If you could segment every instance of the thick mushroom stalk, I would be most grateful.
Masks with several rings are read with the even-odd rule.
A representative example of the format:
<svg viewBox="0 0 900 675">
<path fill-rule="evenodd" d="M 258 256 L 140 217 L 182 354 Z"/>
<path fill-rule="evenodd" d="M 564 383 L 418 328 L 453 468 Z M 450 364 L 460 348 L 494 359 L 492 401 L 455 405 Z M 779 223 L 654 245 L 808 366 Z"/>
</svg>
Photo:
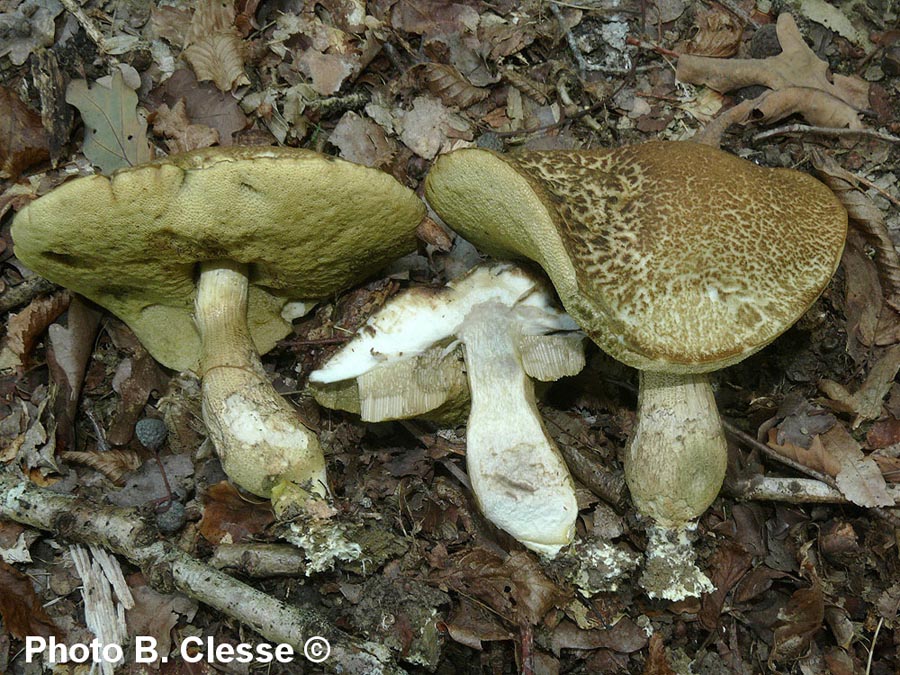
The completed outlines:
<svg viewBox="0 0 900 675">
<path fill-rule="evenodd" d="M 650 596 L 678 600 L 713 590 L 712 582 L 694 565 L 694 554 L 687 533 L 695 528 L 694 519 L 703 513 L 716 497 L 724 480 L 727 462 L 727 447 L 712 390 L 706 374 L 681 375 L 641 371 L 637 423 L 625 456 L 625 476 L 633 500 L 639 512 L 653 519 L 655 523 L 648 531 L 647 564 L 641 581 Z"/>
<path fill-rule="evenodd" d="M 495 302 L 478 305 L 468 315 L 458 335 L 465 345 L 465 361 L 472 402 L 467 428 L 467 468 L 473 491 L 484 515 L 497 526 L 510 534 L 528 548 L 547 555 L 554 555 L 573 540 L 575 520 L 578 510 L 571 478 L 561 454 L 542 424 L 535 400 L 533 383 L 526 372 L 519 346 L 522 336 L 522 323 L 514 317 L 515 310 Z"/>
<path fill-rule="evenodd" d="M 274 389 L 267 378 L 247 326 L 248 277 L 246 265 L 224 260 L 202 263 L 195 304 L 195 319 L 201 338 L 202 414 L 210 436 L 217 450 L 225 472 L 231 480 L 244 489 L 262 497 L 270 497 L 275 486 L 295 485 L 307 493 L 323 496 L 327 493 L 324 457 L 316 436 L 302 424 L 293 408 Z"/>
</svg>

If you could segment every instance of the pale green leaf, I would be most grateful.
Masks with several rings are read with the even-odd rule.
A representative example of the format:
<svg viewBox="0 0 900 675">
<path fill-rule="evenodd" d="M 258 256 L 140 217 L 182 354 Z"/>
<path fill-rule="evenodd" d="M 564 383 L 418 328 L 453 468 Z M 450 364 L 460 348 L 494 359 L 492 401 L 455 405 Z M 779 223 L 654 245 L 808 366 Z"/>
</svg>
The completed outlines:
<svg viewBox="0 0 900 675">
<path fill-rule="evenodd" d="M 146 133 L 146 121 L 137 114 L 137 94 L 125 84 L 122 72 L 117 70 L 112 77 L 111 86 L 107 87 L 96 83 L 91 88 L 85 80 L 74 80 L 69 84 L 66 94 L 66 101 L 78 109 L 85 123 L 84 154 L 91 163 L 99 167 L 105 175 L 118 169 L 143 163 L 152 159 Z"/>
</svg>

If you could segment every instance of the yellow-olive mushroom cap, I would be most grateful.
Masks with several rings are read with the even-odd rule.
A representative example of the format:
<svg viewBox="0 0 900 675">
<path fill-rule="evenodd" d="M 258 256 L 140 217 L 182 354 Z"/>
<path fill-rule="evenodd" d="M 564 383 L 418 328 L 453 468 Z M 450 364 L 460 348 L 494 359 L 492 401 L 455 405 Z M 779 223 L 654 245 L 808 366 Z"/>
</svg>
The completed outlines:
<svg viewBox="0 0 900 675">
<path fill-rule="evenodd" d="M 197 263 L 225 258 L 248 265 L 250 284 L 248 323 L 256 347 L 264 354 L 291 329 L 280 313 L 288 301 L 317 300 L 364 278 L 415 247 L 415 229 L 424 214 L 424 206 L 415 194 L 385 173 L 309 151 L 286 148 L 233 147 L 206 149 L 170 157 L 105 176 L 84 177 L 68 182 L 25 207 L 14 220 L 12 230 L 17 258 L 36 272 L 95 301 L 126 322 L 158 362 L 177 370 L 197 367 L 200 340 L 192 318 Z"/>
<path fill-rule="evenodd" d="M 641 369 L 678 373 L 707 372 L 736 363 L 771 342 L 801 316 L 826 286 L 840 260 L 847 227 L 847 213 L 829 189 L 814 178 L 794 170 L 763 168 L 714 148 L 690 142 L 655 142 L 609 150 L 523 152 L 506 156 L 482 149 L 464 149 L 444 155 L 436 161 L 426 181 L 426 199 L 447 224 L 489 254 L 503 258 L 528 258 L 540 264 L 550 276 L 568 312 L 601 348 L 625 363 Z"/>
</svg>

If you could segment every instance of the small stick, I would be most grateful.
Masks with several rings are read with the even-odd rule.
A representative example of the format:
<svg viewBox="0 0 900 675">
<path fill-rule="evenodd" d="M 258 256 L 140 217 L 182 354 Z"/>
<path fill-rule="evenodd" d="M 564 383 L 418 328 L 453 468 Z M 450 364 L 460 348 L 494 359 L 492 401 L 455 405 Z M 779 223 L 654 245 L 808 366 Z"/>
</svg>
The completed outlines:
<svg viewBox="0 0 900 675">
<path fill-rule="evenodd" d="M 39 276 L 33 276 L 27 278 L 18 284 L 9 286 L 0 294 L 0 314 L 29 303 L 35 298 L 41 295 L 46 295 L 56 290 L 59 286 Z"/>
<path fill-rule="evenodd" d="M 820 481 L 806 478 L 787 478 L 757 475 L 738 484 L 738 498 L 747 500 L 780 501 L 792 503 L 823 503 L 844 504 L 851 503 L 840 491 Z M 889 484 L 888 489 L 895 496 L 898 492 L 898 487 Z"/>
<path fill-rule="evenodd" d="M 290 644 L 302 661 L 305 648 L 322 647 L 322 643 L 311 643 L 311 638 L 327 638 L 331 656 L 319 665 L 328 672 L 398 674 L 405 672 L 396 665 L 387 647 L 351 635 L 336 627 L 329 618 L 316 609 L 288 604 L 235 579 L 192 557 L 167 541 L 159 539 L 156 530 L 139 518 L 134 510 L 93 504 L 74 496 L 54 493 L 9 472 L 0 472 L 0 517 L 36 528 L 50 531 L 71 542 L 102 546 L 123 556 L 142 569 L 150 584 L 165 594 L 177 590 L 246 625 L 269 641 Z"/>
<path fill-rule="evenodd" d="M 97 47 L 101 53 L 106 54 L 107 50 L 106 38 L 93 20 L 87 15 L 82 7 L 74 0 L 60 0 L 65 9 L 71 14 L 82 27 L 89 38 Z"/>
<path fill-rule="evenodd" d="M 575 40 L 574 36 L 570 30 L 566 27 L 563 15 L 556 2 L 551 2 L 549 6 L 561 29 L 563 31 L 568 45 L 578 66 L 580 74 L 584 78 L 588 69 L 588 65 L 582 53 Z"/>
<path fill-rule="evenodd" d="M 895 144 L 900 143 L 900 137 L 895 136 L 867 128 L 857 129 L 824 127 L 799 124 L 789 124 L 757 133 L 752 138 L 753 143 L 776 136 L 794 133 L 805 134 L 817 134 L 838 137 L 856 137 L 860 136 L 872 138 Z"/>
</svg>

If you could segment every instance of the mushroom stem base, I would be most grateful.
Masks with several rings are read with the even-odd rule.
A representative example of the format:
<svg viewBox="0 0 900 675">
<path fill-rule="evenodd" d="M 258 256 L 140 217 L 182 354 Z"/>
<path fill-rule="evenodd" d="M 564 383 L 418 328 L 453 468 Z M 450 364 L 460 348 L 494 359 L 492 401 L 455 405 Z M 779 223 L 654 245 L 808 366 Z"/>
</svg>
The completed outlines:
<svg viewBox="0 0 900 675">
<path fill-rule="evenodd" d="M 227 474 L 237 485 L 259 496 L 270 497 L 275 486 L 289 484 L 299 486 L 303 494 L 327 495 L 324 457 L 316 436 L 302 424 L 293 408 L 274 389 L 268 380 L 250 336 L 246 321 L 248 285 L 246 266 L 228 260 L 202 263 L 195 307 L 195 319 L 201 336 L 202 408 L 204 421 Z"/>
<path fill-rule="evenodd" d="M 674 600 L 694 596 L 713 590 L 710 581 L 694 564 L 694 553 L 686 533 L 697 526 L 692 521 L 703 513 L 718 495 L 725 477 L 727 462 L 727 445 L 712 390 L 706 374 L 675 375 L 641 371 L 637 423 L 625 456 L 625 477 L 634 503 L 640 513 L 656 521 L 648 531 L 647 559 L 642 584 L 651 596 Z"/>
</svg>

